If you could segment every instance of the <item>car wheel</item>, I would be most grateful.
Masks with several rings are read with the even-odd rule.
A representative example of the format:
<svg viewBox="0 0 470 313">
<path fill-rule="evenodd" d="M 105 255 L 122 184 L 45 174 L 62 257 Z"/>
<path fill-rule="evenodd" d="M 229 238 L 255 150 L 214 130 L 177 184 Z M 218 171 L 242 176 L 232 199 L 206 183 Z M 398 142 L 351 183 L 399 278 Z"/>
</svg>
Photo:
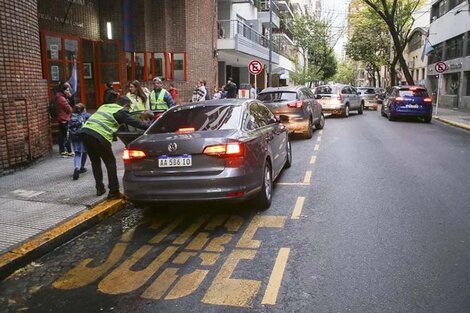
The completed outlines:
<svg viewBox="0 0 470 313">
<path fill-rule="evenodd" d="M 387 116 L 383 109 L 383 105 L 381 108 L 381 116 L 386 117 L 387 117 Z"/>
<path fill-rule="evenodd" d="M 291 144 L 289 139 L 287 139 L 287 156 L 286 161 L 284 165 L 284 168 L 290 168 L 292 163 L 292 151 Z"/>
<path fill-rule="evenodd" d="M 358 110 L 358 114 L 363 114 L 364 108 L 364 104 L 362 101 Z"/>
<path fill-rule="evenodd" d="M 391 113 L 391 111 L 388 115 L 388 120 L 391 121 L 395 121 L 396 119 Z"/>
<path fill-rule="evenodd" d="M 349 115 L 349 107 L 348 103 L 345 107 L 344 111 L 343 112 L 343 117 L 348 117 Z"/>
<path fill-rule="evenodd" d="M 312 122 L 310 117 L 308 121 L 308 126 L 306 131 L 304 135 L 305 138 L 308 139 L 312 138 Z"/>
<path fill-rule="evenodd" d="M 315 128 L 318 129 L 323 129 L 325 124 L 325 118 L 323 113 L 322 112 L 319 120 L 315 125 Z"/>
<path fill-rule="evenodd" d="M 265 210 L 269 208 L 271 204 L 272 198 L 273 185 L 272 176 L 271 166 L 269 162 L 270 161 L 266 161 L 264 168 L 263 178 L 261 190 L 256 199 L 255 206 L 256 204 L 257 209 L 261 210 Z"/>
<path fill-rule="evenodd" d="M 430 123 L 432 119 L 432 116 L 427 116 L 429 117 L 425 117 L 424 120 L 425 123 Z"/>
</svg>

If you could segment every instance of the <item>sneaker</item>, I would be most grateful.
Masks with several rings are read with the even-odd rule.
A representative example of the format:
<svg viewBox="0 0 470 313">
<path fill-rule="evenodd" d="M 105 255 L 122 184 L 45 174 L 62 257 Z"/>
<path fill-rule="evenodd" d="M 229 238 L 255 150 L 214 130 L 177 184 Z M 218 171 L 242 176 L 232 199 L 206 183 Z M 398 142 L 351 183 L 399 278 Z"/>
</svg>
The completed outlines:
<svg viewBox="0 0 470 313">
<path fill-rule="evenodd" d="M 107 199 L 110 200 L 122 199 L 123 197 L 123 193 L 122 195 L 119 191 L 115 192 L 110 191 L 108 194 Z"/>
<path fill-rule="evenodd" d="M 79 171 L 79 173 L 83 173 L 87 172 L 87 169 L 83 167 L 84 168 L 80 168 Z"/>
<path fill-rule="evenodd" d="M 103 195 L 106 191 L 104 188 L 102 189 L 98 189 L 96 193 L 97 196 L 99 196 Z"/>
<path fill-rule="evenodd" d="M 74 171 L 73 176 L 73 180 L 78 180 L 79 176 L 79 169 L 76 168 Z"/>
<path fill-rule="evenodd" d="M 62 157 L 67 157 L 68 155 L 68 153 L 66 152 L 61 152 L 60 155 Z"/>
<path fill-rule="evenodd" d="M 71 157 L 75 156 L 74 155 L 74 153 L 73 152 L 69 152 L 65 154 L 68 156 Z"/>
</svg>

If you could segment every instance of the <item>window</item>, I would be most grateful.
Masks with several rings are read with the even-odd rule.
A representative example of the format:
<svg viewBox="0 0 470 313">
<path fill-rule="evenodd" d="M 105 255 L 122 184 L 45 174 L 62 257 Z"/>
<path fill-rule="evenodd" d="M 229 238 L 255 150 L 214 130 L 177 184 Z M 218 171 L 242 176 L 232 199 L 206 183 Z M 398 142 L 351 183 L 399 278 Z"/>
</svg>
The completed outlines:
<svg viewBox="0 0 470 313">
<path fill-rule="evenodd" d="M 118 47 L 119 43 L 116 41 L 105 41 L 100 43 L 100 47 L 101 73 L 101 83 L 112 82 L 116 82 L 120 81 L 119 68 L 119 56 Z"/>
<path fill-rule="evenodd" d="M 443 60 L 443 43 L 440 43 L 434 46 L 434 50 L 432 52 L 429 56 L 428 63 L 430 64 L 438 62 Z"/>
<path fill-rule="evenodd" d="M 449 11 L 458 5 L 464 2 L 466 0 L 449 0 Z"/>
<path fill-rule="evenodd" d="M 410 52 L 414 51 L 418 49 L 422 46 L 422 38 L 421 40 L 422 34 L 418 31 L 411 36 L 408 47 L 408 51 Z"/>
<path fill-rule="evenodd" d="M 186 68 L 186 53 L 176 53 L 140 52 L 126 52 L 127 70 L 127 80 L 137 80 L 144 81 L 153 79 L 154 77 L 158 77 L 164 80 L 175 80 L 184 81 L 187 79 Z"/>
<path fill-rule="evenodd" d="M 463 35 L 462 35 L 455 37 L 446 41 L 446 46 L 445 59 L 447 60 L 457 58 L 463 56 Z"/>
<path fill-rule="evenodd" d="M 255 102 L 254 102 L 250 104 L 250 108 L 249 110 L 251 115 L 250 119 L 252 122 L 254 127 L 257 128 L 263 127 L 269 124 L 270 118 L 268 114 L 269 110 L 268 109 L 266 113 L 265 107 Z"/>
<path fill-rule="evenodd" d="M 466 88 L 466 96 L 470 96 L 470 71 L 469 71 L 465 72 L 465 74 L 467 83 Z"/>
<path fill-rule="evenodd" d="M 469 56 L 470 56 L 470 32 L 467 33 L 466 42 L 466 55 Z"/>
<path fill-rule="evenodd" d="M 262 101 L 271 102 L 292 101 L 297 99 L 297 93 L 295 92 L 268 92 L 264 93 L 260 93 L 257 98 L 258 100 Z"/>
<path fill-rule="evenodd" d="M 458 95 L 459 83 L 459 74 L 461 73 L 452 73 L 450 74 L 445 74 L 444 76 L 445 82 L 445 86 L 446 94 L 449 95 Z"/>
</svg>

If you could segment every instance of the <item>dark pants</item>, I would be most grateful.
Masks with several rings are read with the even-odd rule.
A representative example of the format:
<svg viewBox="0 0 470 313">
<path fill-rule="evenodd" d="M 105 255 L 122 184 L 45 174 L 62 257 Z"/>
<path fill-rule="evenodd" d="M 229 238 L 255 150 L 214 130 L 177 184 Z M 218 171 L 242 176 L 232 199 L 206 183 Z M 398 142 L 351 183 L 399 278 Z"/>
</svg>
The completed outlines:
<svg viewBox="0 0 470 313">
<path fill-rule="evenodd" d="M 108 186 L 110 193 L 119 192 L 119 184 L 117 174 L 116 160 L 112 150 L 111 144 L 104 145 L 104 144 L 94 137 L 87 134 L 81 134 L 82 141 L 86 148 L 89 157 L 91 162 L 93 174 L 95 179 L 95 186 L 97 190 L 104 190 L 103 178 L 103 174 L 101 164 L 102 159 L 107 169 L 108 179 Z"/>
<path fill-rule="evenodd" d="M 68 129 L 68 123 L 66 122 L 64 123 L 59 123 L 59 132 L 58 136 L 59 152 L 61 153 L 65 152 L 65 148 L 69 153 L 72 152 L 70 142 L 67 137 Z"/>
</svg>

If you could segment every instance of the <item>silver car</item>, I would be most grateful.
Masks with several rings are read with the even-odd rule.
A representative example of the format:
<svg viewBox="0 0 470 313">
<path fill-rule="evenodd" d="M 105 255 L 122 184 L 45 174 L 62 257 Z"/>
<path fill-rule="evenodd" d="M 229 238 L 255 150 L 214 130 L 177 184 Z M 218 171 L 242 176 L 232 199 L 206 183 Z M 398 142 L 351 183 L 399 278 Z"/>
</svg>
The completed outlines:
<svg viewBox="0 0 470 313">
<path fill-rule="evenodd" d="M 362 105 L 364 109 L 368 109 L 377 110 L 378 106 L 378 103 L 376 95 L 376 88 L 372 87 L 358 87 L 357 89 L 360 94 L 361 104 Z"/>
<path fill-rule="evenodd" d="M 350 112 L 356 110 L 358 114 L 362 114 L 364 109 L 359 95 L 355 88 L 349 85 L 333 84 L 331 85 L 324 85 L 316 87 L 315 92 L 315 98 L 320 102 L 322 106 L 323 112 L 330 113 L 338 115 L 342 115 L 344 117 L 348 117 Z"/>
<path fill-rule="evenodd" d="M 125 195 L 138 206 L 146 204 L 154 204 L 160 202 L 221 200 L 241 201 L 255 197 L 255 205 L 261 209 L 267 209 L 271 203 L 273 188 L 273 182 L 278 176 L 283 168 L 290 167 L 292 160 L 292 153 L 287 128 L 265 105 L 255 99 L 222 99 L 192 104 L 180 105 L 172 108 L 166 112 L 140 137 L 128 144 L 123 156 L 125 167 L 123 182 Z M 281 116 L 281 120 L 287 120 L 287 116 Z"/>
</svg>

